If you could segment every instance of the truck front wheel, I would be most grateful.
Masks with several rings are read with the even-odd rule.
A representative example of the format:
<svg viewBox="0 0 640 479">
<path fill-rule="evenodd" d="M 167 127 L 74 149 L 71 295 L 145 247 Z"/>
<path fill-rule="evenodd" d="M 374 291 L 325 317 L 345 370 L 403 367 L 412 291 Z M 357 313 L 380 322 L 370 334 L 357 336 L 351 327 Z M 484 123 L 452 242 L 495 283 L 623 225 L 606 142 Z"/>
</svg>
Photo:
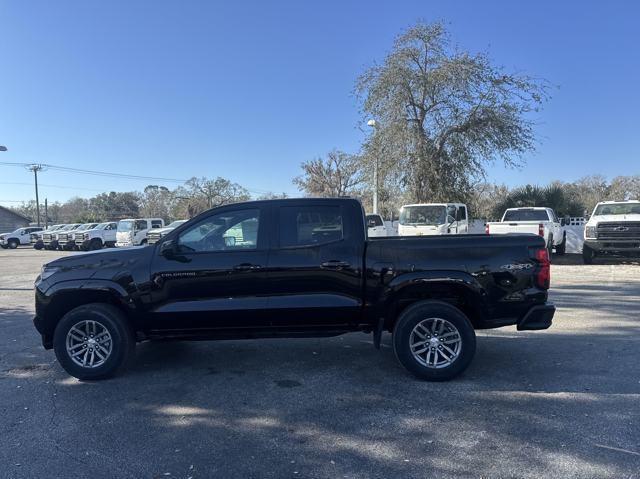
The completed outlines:
<svg viewBox="0 0 640 479">
<path fill-rule="evenodd" d="M 594 261 L 595 254 L 594 250 L 585 244 L 584 243 L 582 252 L 583 260 L 584 264 L 588 265 L 593 264 L 593 259 Z"/>
<path fill-rule="evenodd" d="M 449 304 L 438 301 L 422 301 L 411 306 L 402 313 L 395 326 L 393 334 L 393 345 L 396 356 L 401 364 L 418 378 L 433 381 L 444 381 L 454 378 L 466 369 L 474 356 L 476 347 L 476 338 L 474 329 L 467 317 L 459 310 Z"/>
<path fill-rule="evenodd" d="M 102 249 L 103 245 L 101 239 L 97 238 L 95 238 L 90 241 L 89 248 L 87 249 L 92 250 L 97 250 Z"/>
<path fill-rule="evenodd" d="M 564 233 L 562 242 L 558 245 L 556 247 L 556 253 L 559 255 L 565 255 L 566 251 L 566 233 L 565 235 Z"/>
<path fill-rule="evenodd" d="M 135 344 L 134 334 L 123 313 L 117 308 L 109 304 L 99 303 L 93 303 L 77 307 L 66 314 L 60 321 L 56 327 L 53 340 L 54 351 L 59 362 L 68 374 L 81 380 L 95 380 L 111 377 L 124 367 L 133 355 Z"/>
<path fill-rule="evenodd" d="M 20 245 L 19 240 L 15 239 L 10 239 L 8 242 L 8 247 L 11 249 L 15 249 Z"/>
</svg>

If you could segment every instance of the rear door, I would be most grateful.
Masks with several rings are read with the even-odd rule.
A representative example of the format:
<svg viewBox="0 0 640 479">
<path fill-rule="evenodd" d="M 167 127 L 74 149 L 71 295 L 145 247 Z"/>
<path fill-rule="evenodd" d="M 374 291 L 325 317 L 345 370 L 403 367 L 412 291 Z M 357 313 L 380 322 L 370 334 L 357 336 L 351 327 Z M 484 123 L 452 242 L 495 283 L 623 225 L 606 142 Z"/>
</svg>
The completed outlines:
<svg viewBox="0 0 640 479">
<path fill-rule="evenodd" d="M 274 233 L 275 243 L 271 250 L 268 263 L 269 295 L 269 309 L 273 326 L 288 328 L 343 328 L 355 322 L 359 317 L 362 305 L 362 263 L 364 244 L 364 230 L 362 210 L 356 202 L 320 201 L 311 203 L 306 200 L 298 203 L 291 201 L 274 206 L 275 229 Z M 352 218 L 358 205 L 360 218 Z"/>
</svg>

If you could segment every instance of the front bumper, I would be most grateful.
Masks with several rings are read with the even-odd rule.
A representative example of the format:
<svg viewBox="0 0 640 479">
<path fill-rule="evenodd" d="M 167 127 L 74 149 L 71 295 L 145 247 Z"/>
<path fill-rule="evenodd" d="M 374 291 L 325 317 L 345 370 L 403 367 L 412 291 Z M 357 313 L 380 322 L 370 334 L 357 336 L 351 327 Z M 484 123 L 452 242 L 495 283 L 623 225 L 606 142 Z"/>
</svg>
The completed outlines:
<svg viewBox="0 0 640 479">
<path fill-rule="evenodd" d="M 598 239 L 588 239 L 583 243 L 598 254 L 623 254 L 640 255 L 640 240 L 636 239 L 618 239 L 614 240 Z"/>
<path fill-rule="evenodd" d="M 517 330 L 538 330 L 547 329 L 551 326 L 553 317 L 556 310 L 554 303 L 548 303 L 532 307 L 525 315 L 525 316 L 517 322 Z"/>
</svg>

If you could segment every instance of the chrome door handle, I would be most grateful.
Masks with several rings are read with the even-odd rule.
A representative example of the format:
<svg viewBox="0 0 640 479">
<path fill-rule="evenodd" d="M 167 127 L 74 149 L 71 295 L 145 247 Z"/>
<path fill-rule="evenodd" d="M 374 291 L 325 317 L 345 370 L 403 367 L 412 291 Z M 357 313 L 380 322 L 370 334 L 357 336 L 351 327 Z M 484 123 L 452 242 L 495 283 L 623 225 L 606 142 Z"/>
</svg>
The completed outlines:
<svg viewBox="0 0 640 479">
<path fill-rule="evenodd" d="M 253 271 L 258 270 L 262 268 L 260 265 L 258 265 L 247 263 L 243 263 L 233 267 L 234 272 L 235 271 Z"/>
<path fill-rule="evenodd" d="M 348 262 L 344 261 L 334 260 L 330 260 L 325 262 L 321 263 L 321 267 L 323 268 L 330 269 L 338 269 L 347 268 L 351 266 Z"/>
</svg>

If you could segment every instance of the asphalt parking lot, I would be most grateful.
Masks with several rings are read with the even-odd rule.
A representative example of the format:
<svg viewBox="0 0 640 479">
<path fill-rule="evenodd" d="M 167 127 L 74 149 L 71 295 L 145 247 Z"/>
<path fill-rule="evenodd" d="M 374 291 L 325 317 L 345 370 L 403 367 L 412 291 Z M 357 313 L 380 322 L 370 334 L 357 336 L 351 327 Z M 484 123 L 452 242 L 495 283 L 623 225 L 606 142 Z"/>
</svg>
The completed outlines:
<svg viewBox="0 0 640 479">
<path fill-rule="evenodd" d="M 32 325 L 33 307 L 32 283 L 42 264 L 62 254 L 24 248 L 0 251 L 0 478 L 276 478 L 583 477 L 640 478 L 640 264 L 613 260 L 586 267 L 574 256 L 563 257 L 552 266 L 552 298 L 559 308 L 552 329 L 541 332 L 518 332 L 513 328 L 479 332 L 477 355 L 465 375 L 447 384 L 415 381 L 396 361 L 386 336 L 381 352 L 372 348 L 371 337 L 360 333 L 327 339 L 313 339 L 139 344 L 135 363 L 125 374 L 109 381 L 81 383 L 67 376 L 57 364 L 53 352 L 44 350 Z"/>
</svg>

